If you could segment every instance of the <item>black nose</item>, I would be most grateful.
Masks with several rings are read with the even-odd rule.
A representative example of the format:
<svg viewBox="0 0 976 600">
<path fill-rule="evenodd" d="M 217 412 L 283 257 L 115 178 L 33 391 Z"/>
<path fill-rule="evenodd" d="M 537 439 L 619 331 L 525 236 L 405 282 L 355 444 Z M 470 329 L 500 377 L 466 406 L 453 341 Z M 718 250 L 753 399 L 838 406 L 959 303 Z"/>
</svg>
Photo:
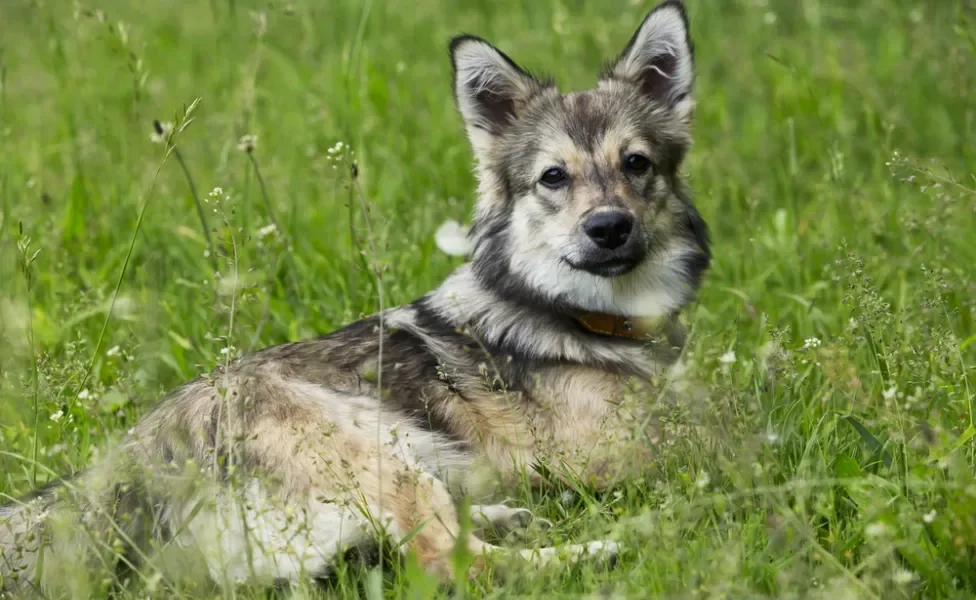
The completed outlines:
<svg viewBox="0 0 976 600">
<path fill-rule="evenodd" d="M 597 213 L 587 218 L 583 224 L 583 231 L 601 248 L 612 250 L 622 246 L 627 240 L 633 228 L 633 217 L 628 213 L 620 211 L 609 211 Z"/>
</svg>

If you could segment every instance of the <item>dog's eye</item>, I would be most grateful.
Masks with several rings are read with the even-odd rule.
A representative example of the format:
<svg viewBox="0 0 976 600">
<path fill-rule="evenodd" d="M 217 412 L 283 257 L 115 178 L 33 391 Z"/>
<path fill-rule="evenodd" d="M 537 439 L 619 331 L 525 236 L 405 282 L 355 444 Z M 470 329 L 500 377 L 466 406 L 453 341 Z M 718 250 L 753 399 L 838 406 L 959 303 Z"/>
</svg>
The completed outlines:
<svg viewBox="0 0 976 600">
<path fill-rule="evenodd" d="M 650 168 L 651 164 L 650 160 L 645 156 L 638 154 L 630 154 L 624 158 L 624 169 L 632 174 L 641 175 L 645 173 Z"/>
<path fill-rule="evenodd" d="M 556 189 L 563 186 L 567 181 L 568 179 L 565 172 L 561 169 L 553 167 L 547 170 L 543 173 L 540 179 L 541 184 L 551 189 Z"/>
</svg>

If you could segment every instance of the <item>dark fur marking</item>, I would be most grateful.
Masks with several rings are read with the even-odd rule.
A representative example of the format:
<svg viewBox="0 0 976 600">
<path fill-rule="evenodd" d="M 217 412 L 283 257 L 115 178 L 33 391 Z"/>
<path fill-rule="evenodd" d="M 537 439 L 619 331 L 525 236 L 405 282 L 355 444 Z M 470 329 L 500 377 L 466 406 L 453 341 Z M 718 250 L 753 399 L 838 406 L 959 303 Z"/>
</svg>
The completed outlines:
<svg viewBox="0 0 976 600">
<path fill-rule="evenodd" d="M 579 149 L 589 153 L 594 152 L 608 129 L 612 121 L 616 116 L 605 111 L 596 103 L 588 100 L 581 103 L 577 102 L 563 102 L 557 114 L 562 114 L 562 122 L 561 127 Z M 581 93 L 576 97 L 586 97 L 594 92 Z"/>
<path fill-rule="evenodd" d="M 25 504 L 33 500 L 41 498 L 51 498 L 62 489 L 64 485 L 76 480 L 78 474 L 74 474 L 55 478 L 45 483 L 20 497 L 19 500 Z"/>
<path fill-rule="evenodd" d="M 711 260 L 710 237 L 709 231 L 706 223 L 697 210 L 693 207 L 689 206 L 685 215 L 685 224 L 687 231 L 693 238 L 701 251 L 685 257 L 685 268 L 692 283 L 697 288 L 700 284 L 704 275 L 710 265 Z"/>
</svg>

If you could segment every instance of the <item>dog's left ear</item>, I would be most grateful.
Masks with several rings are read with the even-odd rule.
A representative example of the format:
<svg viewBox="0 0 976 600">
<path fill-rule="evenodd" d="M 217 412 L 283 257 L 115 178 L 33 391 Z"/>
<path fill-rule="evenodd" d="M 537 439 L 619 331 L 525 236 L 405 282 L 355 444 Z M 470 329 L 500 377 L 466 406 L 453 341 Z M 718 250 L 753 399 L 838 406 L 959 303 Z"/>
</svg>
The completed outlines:
<svg viewBox="0 0 976 600">
<path fill-rule="evenodd" d="M 690 117 L 694 106 L 692 93 L 694 82 L 693 46 L 690 39 L 688 18 L 684 4 L 679 0 L 669 0 L 654 8 L 647 16 L 618 58 L 604 70 L 603 78 L 627 81 L 636 85 L 651 99 L 670 108 L 678 118 L 685 120 Z"/>
</svg>

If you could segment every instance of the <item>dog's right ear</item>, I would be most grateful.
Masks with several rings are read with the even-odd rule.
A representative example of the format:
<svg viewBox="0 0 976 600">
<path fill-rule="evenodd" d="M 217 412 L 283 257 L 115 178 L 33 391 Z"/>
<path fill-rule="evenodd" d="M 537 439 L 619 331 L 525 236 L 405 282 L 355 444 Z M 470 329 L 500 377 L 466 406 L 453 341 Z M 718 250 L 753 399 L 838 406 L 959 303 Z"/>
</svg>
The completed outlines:
<svg viewBox="0 0 976 600">
<path fill-rule="evenodd" d="M 451 40 L 450 47 L 455 97 L 474 150 L 481 152 L 487 149 L 493 137 L 502 133 L 518 116 L 520 110 L 531 98 L 549 84 L 538 80 L 521 68 L 505 54 L 481 38 L 468 35 L 460 35 Z"/>
</svg>

